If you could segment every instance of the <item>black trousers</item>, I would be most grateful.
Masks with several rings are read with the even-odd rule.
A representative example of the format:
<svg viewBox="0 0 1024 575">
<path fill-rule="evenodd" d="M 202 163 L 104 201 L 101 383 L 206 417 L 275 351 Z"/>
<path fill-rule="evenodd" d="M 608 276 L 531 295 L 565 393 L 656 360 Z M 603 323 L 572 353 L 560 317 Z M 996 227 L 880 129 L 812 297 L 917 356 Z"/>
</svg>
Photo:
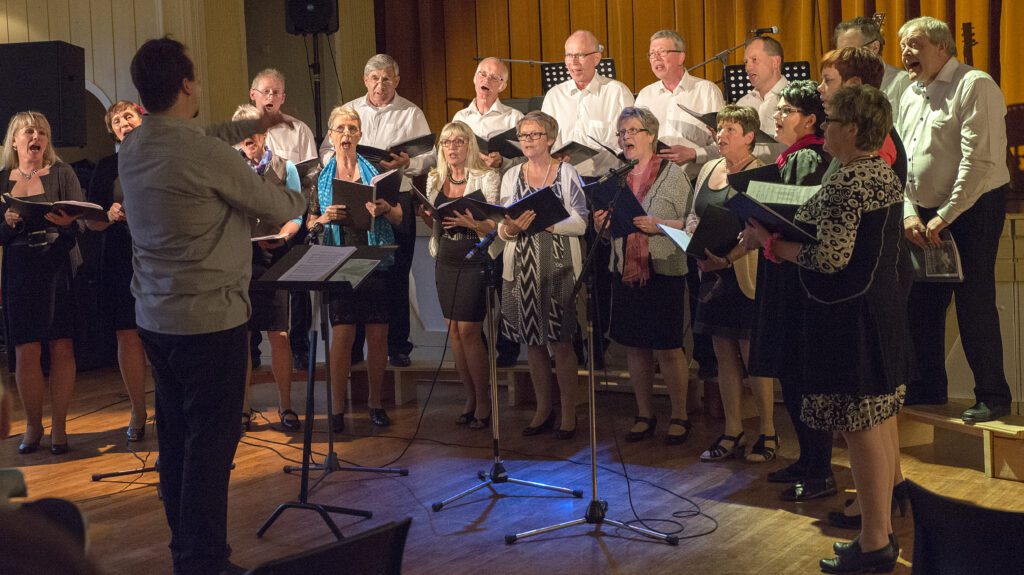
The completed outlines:
<svg viewBox="0 0 1024 575">
<path fill-rule="evenodd" d="M 308 334 L 312 317 L 311 303 L 309 293 L 304 291 L 290 292 L 290 310 L 289 343 L 294 356 L 307 357 L 309 351 Z"/>
<path fill-rule="evenodd" d="M 800 451 L 797 466 L 804 468 L 804 475 L 807 479 L 818 480 L 824 479 L 832 475 L 831 467 L 832 449 L 833 444 L 831 432 L 813 429 L 807 426 L 801 419 L 802 400 L 803 394 L 798 383 L 780 377 L 780 385 L 785 406 L 793 424 Z"/>
<path fill-rule="evenodd" d="M 698 362 L 701 374 L 717 374 L 717 360 L 714 350 L 711 336 L 707 334 L 695 333 L 693 329 L 699 303 L 700 277 L 697 265 L 697 259 L 692 256 L 687 255 L 687 261 L 688 273 L 686 274 L 687 296 L 690 314 L 690 325 L 693 342 L 692 358 Z"/>
<path fill-rule="evenodd" d="M 239 416 L 242 406 L 248 348 L 246 334 L 247 325 L 243 325 L 228 330 L 198 335 L 167 335 L 139 329 L 139 334 L 152 367 L 156 388 L 156 409 L 160 462 L 160 480 L 165 512 L 171 532 L 171 550 L 175 574 L 196 574 L 219 573 L 230 554 L 226 539 L 228 486 L 231 466 L 240 436 Z"/>
<path fill-rule="evenodd" d="M 409 354 L 414 347 L 409 338 L 411 329 L 409 295 L 410 287 L 410 275 L 416 242 L 415 217 L 413 210 L 411 193 L 401 193 L 400 204 L 403 210 L 402 226 L 395 233 L 398 248 L 395 253 L 394 282 L 390 293 L 393 298 L 389 319 L 388 342 L 388 355 L 393 356 L 400 353 Z"/>
<path fill-rule="evenodd" d="M 999 239 L 1005 221 L 1005 197 L 1007 185 L 982 195 L 972 207 L 957 218 L 948 228 L 957 244 L 963 265 L 964 279 L 963 283 L 943 283 L 917 282 L 911 289 L 908 308 L 910 327 L 914 350 L 914 367 L 907 395 L 907 403 L 942 403 L 946 402 L 948 381 L 945 369 L 945 334 L 946 312 L 955 293 L 957 320 L 966 358 L 975 378 L 974 392 L 977 400 L 1002 405 L 1011 403 L 1011 394 L 1003 368 L 1003 354 L 998 314 L 995 302 L 995 262 Z M 934 216 L 935 210 L 919 208 L 924 223 Z"/>
</svg>

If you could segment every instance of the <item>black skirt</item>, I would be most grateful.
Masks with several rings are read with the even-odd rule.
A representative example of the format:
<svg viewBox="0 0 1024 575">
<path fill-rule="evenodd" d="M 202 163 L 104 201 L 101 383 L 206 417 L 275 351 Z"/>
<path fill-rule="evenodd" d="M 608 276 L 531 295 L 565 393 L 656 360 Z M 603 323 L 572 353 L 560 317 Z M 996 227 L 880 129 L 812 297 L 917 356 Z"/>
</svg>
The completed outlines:
<svg viewBox="0 0 1024 575">
<path fill-rule="evenodd" d="M 121 221 L 110 226 L 103 234 L 101 278 L 102 287 L 100 299 L 100 304 L 105 316 L 110 319 L 112 328 L 117 331 L 132 329 L 136 329 L 135 299 L 131 292 L 131 284 L 133 276 L 132 253 L 132 245 L 130 233 L 126 224 Z"/>
<path fill-rule="evenodd" d="M 71 284 L 69 255 L 65 240 L 58 240 L 54 244 L 32 248 L 19 238 L 7 245 L 4 251 L 4 301 L 10 339 L 14 346 L 36 342 L 47 342 L 73 337 L 75 305 Z"/>
<path fill-rule="evenodd" d="M 389 307 L 391 299 L 391 292 L 394 288 L 394 273 L 392 269 L 382 271 L 378 270 L 373 272 L 353 291 L 332 293 L 329 300 L 329 317 L 331 325 L 385 324 L 389 322 Z"/>
<path fill-rule="evenodd" d="M 727 268 L 719 271 L 702 274 L 697 308 L 694 325 L 694 332 L 719 337 L 738 340 L 749 339 L 755 313 L 754 301 L 745 296 L 739 286 L 734 269 Z"/>
<path fill-rule="evenodd" d="M 610 337 L 619 344 L 631 347 L 653 349 L 674 349 L 683 347 L 684 330 L 685 276 L 669 276 L 652 274 L 644 286 L 624 284 L 618 274 L 612 282 L 612 302 L 610 324 Z"/>
<path fill-rule="evenodd" d="M 435 268 L 435 283 L 443 316 L 451 321 L 482 322 L 486 316 L 485 273 L 485 253 L 478 254 L 471 260 L 466 260 L 465 256 L 478 241 L 470 238 L 450 239 L 443 235 L 439 239 L 438 253 Z"/>
</svg>

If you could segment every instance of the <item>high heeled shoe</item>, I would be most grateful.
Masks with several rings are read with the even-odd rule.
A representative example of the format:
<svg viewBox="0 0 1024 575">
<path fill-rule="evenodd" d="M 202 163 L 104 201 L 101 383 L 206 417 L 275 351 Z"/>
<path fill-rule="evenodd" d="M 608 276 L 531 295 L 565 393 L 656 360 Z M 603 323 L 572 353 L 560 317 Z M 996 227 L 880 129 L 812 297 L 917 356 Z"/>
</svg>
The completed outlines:
<svg viewBox="0 0 1024 575">
<path fill-rule="evenodd" d="M 61 455 L 69 453 L 69 445 L 67 441 L 63 443 L 52 443 L 50 449 L 50 453 L 53 455 Z"/>
<path fill-rule="evenodd" d="M 849 552 L 854 542 L 837 541 L 833 543 L 833 551 L 838 555 L 842 555 Z M 894 533 L 889 533 L 889 541 L 895 548 L 897 556 L 900 550 L 900 546 L 896 538 Z"/>
<path fill-rule="evenodd" d="M 290 430 L 297 430 L 301 428 L 301 422 L 296 412 L 291 409 L 287 409 L 279 412 L 279 416 L 280 422 L 285 429 Z"/>
<path fill-rule="evenodd" d="M 892 572 L 898 559 L 898 551 L 891 540 L 880 549 L 869 552 L 862 552 L 858 541 L 852 542 L 847 552 L 830 559 L 823 559 L 819 561 L 819 566 L 824 573 L 834 574 L 857 573 L 887 573 Z"/>
<path fill-rule="evenodd" d="M 708 462 L 717 461 L 736 456 L 743 453 L 744 446 L 741 441 L 745 434 L 741 432 L 736 436 L 720 435 L 711 447 L 700 455 L 699 460 L 702 462 Z M 726 447 L 722 442 L 727 441 L 733 442 L 730 447 Z"/>
<path fill-rule="evenodd" d="M 370 408 L 369 412 L 371 424 L 376 427 L 386 427 L 391 425 L 391 420 L 384 408 Z"/>
<path fill-rule="evenodd" d="M 627 434 L 625 438 L 626 442 L 636 442 L 653 436 L 657 423 L 657 418 L 652 416 L 648 417 L 638 416 L 634 418 L 635 423 L 633 427 Z M 641 429 L 637 429 L 641 424 L 646 425 Z"/>
<path fill-rule="evenodd" d="M 126 438 L 128 442 L 139 442 L 143 440 L 145 436 L 146 432 L 145 425 L 138 427 L 133 427 L 129 425 L 126 429 Z"/>
<path fill-rule="evenodd" d="M 853 515 L 848 515 L 842 511 L 830 511 L 827 516 L 827 520 L 829 524 L 835 527 L 845 529 L 860 529 L 862 521 L 861 514 Z M 909 495 L 906 480 L 895 485 L 893 491 L 891 508 L 893 512 L 899 511 L 901 517 L 905 517 L 909 506 Z M 849 507 L 855 500 L 849 498 L 845 503 L 845 507 Z"/>
<path fill-rule="evenodd" d="M 574 426 L 571 430 L 559 429 L 555 430 L 553 435 L 555 439 L 562 440 L 570 440 L 574 438 L 576 433 L 577 424 L 577 420 L 574 415 Z"/>
<path fill-rule="evenodd" d="M 31 442 L 23 442 L 19 445 L 18 450 L 19 454 L 25 455 L 33 453 L 37 451 L 39 447 L 41 438 L 37 438 L 37 439 Z"/>
<path fill-rule="evenodd" d="M 552 411 L 547 418 L 539 426 L 528 426 L 522 430 L 522 436 L 534 436 L 553 429 L 556 419 L 556 415 L 554 411 Z"/>
</svg>

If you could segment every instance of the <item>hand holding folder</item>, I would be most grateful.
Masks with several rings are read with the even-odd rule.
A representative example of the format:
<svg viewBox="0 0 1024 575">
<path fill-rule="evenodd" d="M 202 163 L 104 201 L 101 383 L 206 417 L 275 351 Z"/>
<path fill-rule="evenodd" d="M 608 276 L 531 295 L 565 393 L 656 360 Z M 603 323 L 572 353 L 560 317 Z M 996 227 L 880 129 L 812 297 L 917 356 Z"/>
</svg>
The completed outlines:
<svg viewBox="0 0 1024 575">
<path fill-rule="evenodd" d="M 595 182 L 588 184 L 583 188 L 586 196 L 590 201 L 593 210 L 611 211 L 611 221 L 608 228 L 613 238 L 620 238 L 641 231 L 634 223 L 634 218 L 648 216 L 646 212 L 628 187 L 621 185 L 619 178 L 613 178 L 603 183 Z"/>
<path fill-rule="evenodd" d="M 332 205 L 346 206 L 346 213 L 339 222 L 343 226 L 359 230 L 370 230 L 372 223 L 371 213 L 363 207 L 368 203 L 372 203 L 381 198 L 391 205 L 397 205 L 399 198 L 399 188 L 401 181 L 401 174 L 396 169 L 374 177 L 369 185 L 337 179 L 332 180 Z"/>
</svg>

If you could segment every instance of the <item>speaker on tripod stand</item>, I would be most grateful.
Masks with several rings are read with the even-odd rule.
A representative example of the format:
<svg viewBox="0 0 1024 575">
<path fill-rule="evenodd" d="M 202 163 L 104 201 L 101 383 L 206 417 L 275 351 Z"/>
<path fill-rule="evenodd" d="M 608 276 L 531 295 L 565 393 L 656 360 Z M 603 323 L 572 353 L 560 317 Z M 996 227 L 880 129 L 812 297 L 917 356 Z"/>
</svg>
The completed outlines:
<svg viewBox="0 0 1024 575">
<path fill-rule="evenodd" d="M 287 33 L 295 35 L 320 34 L 330 35 L 339 31 L 338 4 L 337 0 L 286 0 L 285 24 Z"/>
</svg>

